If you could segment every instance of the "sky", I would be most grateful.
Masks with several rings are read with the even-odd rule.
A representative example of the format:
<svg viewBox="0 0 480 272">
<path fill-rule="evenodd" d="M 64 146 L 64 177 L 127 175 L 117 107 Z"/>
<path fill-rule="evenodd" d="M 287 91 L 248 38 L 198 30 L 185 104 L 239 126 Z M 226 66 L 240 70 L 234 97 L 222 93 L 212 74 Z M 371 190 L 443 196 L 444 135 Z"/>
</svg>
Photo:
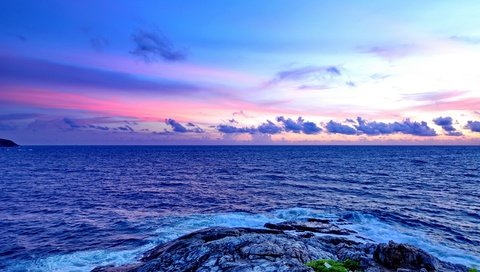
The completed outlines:
<svg viewBox="0 0 480 272">
<path fill-rule="evenodd" d="M 404 0 L 390 1 L 316 1 L 251 0 L 233 1 L 38 1 L 0 1 L 0 138 L 8 138 L 25 145 L 131 144 L 135 145 L 190 144 L 364 144 L 480 144 L 480 1 Z"/>
</svg>

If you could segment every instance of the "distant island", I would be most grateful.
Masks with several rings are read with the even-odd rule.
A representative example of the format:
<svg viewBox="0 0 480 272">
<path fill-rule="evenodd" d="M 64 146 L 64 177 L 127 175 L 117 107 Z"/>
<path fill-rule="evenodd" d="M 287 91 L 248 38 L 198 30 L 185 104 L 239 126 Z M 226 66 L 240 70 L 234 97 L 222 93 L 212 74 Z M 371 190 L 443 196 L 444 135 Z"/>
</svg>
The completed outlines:
<svg viewBox="0 0 480 272">
<path fill-rule="evenodd" d="M 19 145 L 14 142 L 10 140 L 4 139 L 0 139 L 0 147 L 16 147 Z"/>
</svg>

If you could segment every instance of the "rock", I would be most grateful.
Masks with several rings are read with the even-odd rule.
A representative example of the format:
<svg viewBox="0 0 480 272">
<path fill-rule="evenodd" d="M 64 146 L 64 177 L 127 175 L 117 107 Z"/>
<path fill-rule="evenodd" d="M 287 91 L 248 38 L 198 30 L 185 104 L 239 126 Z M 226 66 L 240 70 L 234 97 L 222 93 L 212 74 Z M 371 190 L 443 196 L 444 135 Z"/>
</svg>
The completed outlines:
<svg viewBox="0 0 480 272">
<path fill-rule="evenodd" d="M 340 235 L 348 235 L 355 232 L 353 231 L 339 228 L 339 227 L 327 220 L 314 220 L 310 219 L 306 222 L 287 221 L 279 223 L 273 224 L 275 223 L 267 223 L 263 226 L 270 229 L 282 230 L 286 231 L 290 230 L 303 232 L 307 231 L 317 233 L 331 234 Z"/>
<path fill-rule="evenodd" d="M 391 240 L 388 244 L 382 243 L 377 245 L 373 254 L 375 261 L 387 268 L 393 269 L 397 269 L 397 271 L 427 271 L 425 272 L 434 271 L 467 271 L 467 268 L 463 266 L 440 261 L 439 259 L 416 247 L 406 244 L 396 243 Z"/>
<path fill-rule="evenodd" d="M 18 145 L 14 142 L 10 140 L 4 139 L 0 139 L 0 147 L 17 147 Z"/>
<path fill-rule="evenodd" d="M 465 266 L 452 264 L 441 261 L 422 250 L 409 245 L 391 242 L 387 244 L 377 244 L 354 241 L 343 235 L 332 234 L 326 235 L 315 235 L 311 233 L 328 231 L 332 226 L 331 222 L 318 221 L 300 222 L 289 221 L 277 224 L 267 224 L 271 229 L 236 228 L 216 227 L 199 230 L 158 246 L 146 252 L 138 263 L 116 267 L 110 266 L 96 267 L 93 272 L 114 272 L 193 271 L 207 272 L 226 271 L 281 271 L 312 272 L 313 270 L 305 265 L 308 261 L 320 259 L 331 259 L 343 261 L 349 259 L 359 262 L 361 270 L 367 272 L 387 272 L 398 271 L 402 272 L 413 271 L 417 272 L 444 271 L 454 272 L 459 271 L 468 271 Z"/>
<path fill-rule="evenodd" d="M 429 271 L 434 271 L 438 269 L 439 265 L 439 260 L 422 250 L 406 244 L 398 244 L 391 241 L 388 244 L 382 243 L 377 246 L 374 253 L 374 257 L 377 262 L 383 265 L 388 268 L 396 269 L 400 268 L 417 269 L 425 268 Z"/>
<path fill-rule="evenodd" d="M 141 259 L 145 264 L 131 271 L 263 271 L 312 271 L 303 264 L 311 260 L 323 258 L 335 258 L 331 253 L 323 251 L 319 245 L 315 246 L 315 240 L 287 234 L 277 230 L 241 228 L 229 228 L 218 227 L 201 230 L 179 238 L 173 241 L 157 247 L 147 252 L 145 256 Z"/>
</svg>

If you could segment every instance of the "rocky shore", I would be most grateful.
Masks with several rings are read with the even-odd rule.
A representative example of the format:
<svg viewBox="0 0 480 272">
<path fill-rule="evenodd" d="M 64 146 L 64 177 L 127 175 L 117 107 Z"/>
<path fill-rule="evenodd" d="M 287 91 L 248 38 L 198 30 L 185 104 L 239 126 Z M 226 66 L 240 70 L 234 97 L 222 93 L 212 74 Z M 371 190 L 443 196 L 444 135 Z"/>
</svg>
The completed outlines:
<svg viewBox="0 0 480 272">
<path fill-rule="evenodd" d="M 296 222 L 290 221 L 279 223 L 267 223 L 263 229 L 214 227 L 200 230 L 183 236 L 147 251 L 137 263 L 116 267 L 112 266 L 96 267 L 93 272 L 139 272 L 162 271 L 200 271 L 204 272 L 223 271 L 294 271 L 299 272 L 315 270 L 305 264 L 310 261 L 321 259 L 340 260 L 338 261 L 352 260 L 359 264 L 357 271 L 372 272 L 388 271 L 407 272 L 419 271 L 424 272 L 438 271 L 442 272 L 469 271 L 467 267 L 442 261 L 419 248 L 409 245 L 392 242 L 376 244 L 363 238 L 353 231 L 348 229 L 348 223 L 342 220 L 320 219 L 311 218 L 304 222 Z M 328 270 L 329 264 L 326 271 L 339 271 L 332 269 Z"/>
</svg>

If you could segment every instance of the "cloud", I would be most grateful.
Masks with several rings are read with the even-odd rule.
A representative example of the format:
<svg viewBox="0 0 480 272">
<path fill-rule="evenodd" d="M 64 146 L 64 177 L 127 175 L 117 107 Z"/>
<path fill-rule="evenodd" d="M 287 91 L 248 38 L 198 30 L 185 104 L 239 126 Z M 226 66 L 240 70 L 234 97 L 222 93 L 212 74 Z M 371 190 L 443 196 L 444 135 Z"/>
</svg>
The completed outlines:
<svg viewBox="0 0 480 272">
<path fill-rule="evenodd" d="M 11 124 L 0 122 L 0 131 L 6 131 L 13 130 L 17 127 Z"/>
<path fill-rule="evenodd" d="M 466 124 L 466 128 L 471 130 L 473 132 L 480 132 L 480 121 L 468 121 L 467 126 Z"/>
<path fill-rule="evenodd" d="M 231 125 L 227 125 L 221 124 L 217 126 L 217 130 L 222 133 L 227 134 L 234 134 L 236 133 L 241 134 L 245 133 L 252 134 L 256 133 L 258 131 L 253 127 L 236 127 Z"/>
<path fill-rule="evenodd" d="M 192 129 L 188 129 L 184 126 L 178 122 L 173 119 L 169 118 L 164 120 L 166 124 L 171 126 L 173 130 L 173 132 L 182 133 L 192 132 L 195 133 L 204 133 L 204 130 L 194 124 L 190 122 L 185 125 L 189 127 L 193 127 Z"/>
<path fill-rule="evenodd" d="M 40 85 L 67 87 L 84 89 L 85 88 L 93 88 L 128 91 L 148 91 L 169 94 L 194 93 L 201 89 L 197 86 L 170 80 L 155 81 L 139 78 L 127 73 L 108 71 L 99 69 L 83 67 L 44 60 L 20 57 L 0 55 L 0 83 L 5 83 L 23 85 L 42 84 Z"/>
<path fill-rule="evenodd" d="M 441 126 L 444 131 L 450 136 L 460 136 L 464 135 L 462 133 L 457 131 L 456 128 L 453 127 L 453 119 L 450 117 L 439 117 L 434 119 L 433 120 L 433 121 L 436 125 Z"/>
<path fill-rule="evenodd" d="M 401 122 L 395 122 L 391 125 L 395 133 L 396 132 L 401 132 L 399 133 L 409 134 L 417 136 L 435 136 L 437 135 L 436 131 L 428 126 L 427 122 L 423 121 L 419 122 L 413 122 L 408 119 L 405 120 Z"/>
<path fill-rule="evenodd" d="M 409 44 L 401 44 L 399 45 L 377 46 L 370 47 L 366 49 L 360 49 L 361 52 L 366 53 L 373 54 L 390 61 L 396 59 L 402 58 L 412 54 L 420 49 L 417 46 Z"/>
<path fill-rule="evenodd" d="M 374 122 L 368 122 L 360 117 L 357 117 L 357 119 L 358 125 L 355 126 L 358 131 L 367 135 L 371 136 L 385 134 L 390 134 L 394 132 L 394 130 L 392 124 L 387 124 L 387 123 L 372 121 Z"/>
<path fill-rule="evenodd" d="M 95 118 L 79 119 L 68 118 L 56 119 L 37 119 L 27 125 L 27 130 L 40 131 L 47 131 L 51 130 L 58 131 L 78 131 L 76 130 L 89 131 L 94 130 L 107 131 L 111 130 L 116 131 L 135 132 L 135 130 L 128 124 L 132 124 L 136 122 L 122 120 L 118 120 L 102 117 L 93 117 Z M 127 123 L 127 125 L 118 126 L 118 123 Z M 98 123 L 104 124 L 108 124 L 111 126 L 103 125 L 98 125 Z"/>
<path fill-rule="evenodd" d="M 339 123 L 332 120 L 327 123 L 326 127 L 328 132 L 348 135 L 363 134 L 368 136 L 385 135 L 396 133 L 400 133 L 413 135 L 418 136 L 436 136 L 437 134 L 434 129 L 430 128 L 427 123 L 423 121 L 419 122 L 413 122 L 409 119 L 406 119 L 400 122 L 386 123 L 373 121 L 369 122 L 360 117 L 357 117 L 357 125 L 353 128 L 350 126 Z"/>
<path fill-rule="evenodd" d="M 110 129 L 109 127 L 105 126 L 100 126 L 90 125 L 87 127 L 94 129 L 102 130 L 107 131 Z"/>
<path fill-rule="evenodd" d="M 129 127 L 131 126 L 126 125 L 125 126 L 121 126 L 113 129 L 115 130 L 126 131 L 130 132 L 134 132 L 133 128 Z"/>
<path fill-rule="evenodd" d="M 413 122 L 409 119 L 406 119 L 400 122 L 388 123 L 378 122 L 374 121 L 372 122 L 368 122 L 360 117 L 358 117 L 357 120 L 358 124 L 356 128 L 359 132 L 368 135 L 380 135 L 396 133 L 400 133 L 413 135 L 418 136 L 435 136 L 437 135 L 436 131 L 428 126 L 427 122 L 423 121 L 419 122 Z"/>
<path fill-rule="evenodd" d="M 282 116 L 280 116 L 276 118 L 278 122 L 282 122 L 285 130 L 286 132 L 290 132 L 299 133 L 302 131 L 303 127 L 303 119 L 300 117 L 295 121 L 290 118 L 286 119 Z"/>
<path fill-rule="evenodd" d="M 476 36 L 461 36 L 455 35 L 448 38 L 455 41 L 457 41 L 465 43 L 472 44 L 477 45 L 475 44 L 480 44 L 480 37 Z"/>
<path fill-rule="evenodd" d="M 135 47 L 130 53 L 141 58 L 146 62 L 152 62 L 160 60 L 169 61 L 169 62 L 185 60 L 187 56 L 185 50 L 181 50 L 174 47 L 172 43 L 164 34 L 157 30 L 148 30 L 136 29 L 131 36 L 131 38 Z"/>
<path fill-rule="evenodd" d="M 23 43 L 26 43 L 28 41 L 27 37 L 21 34 L 18 34 L 9 32 L 8 34 L 7 32 L 7 35 L 14 38 Z"/>
<path fill-rule="evenodd" d="M 353 128 L 349 126 L 330 120 L 327 124 L 326 127 L 327 131 L 330 133 L 338 134 L 353 135 L 357 134 L 357 131 Z"/>
<path fill-rule="evenodd" d="M 105 48 L 109 46 L 109 41 L 105 38 L 101 36 L 96 36 L 89 39 L 89 42 L 92 48 L 97 51 L 101 51 L 105 49 Z"/>
<path fill-rule="evenodd" d="M 411 108 L 412 110 L 429 111 L 436 112 L 440 111 L 459 110 L 465 111 L 469 110 L 473 111 L 478 110 L 478 106 L 480 103 L 480 98 L 474 97 L 470 97 L 468 98 L 464 98 L 453 101 L 434 101 L 428 104 L 417 106 Z"/>
<path fill-rule="evenodd" d="M 276 134 L 282 132 L 282 128 L 276 125 L 272 122 L 268 120 L 267 121 L 267 122 L 260 125 L 257 127 L 258 132 L 265 134 Z"/>
<path fill-rule="evenodd" d="M 232 113 L 233 116 L 242 116 L 246 118 L 247 118 L 251 117 L 249 116 L 242 110 L 235 112 Z"/>
<path fill-rule="evenodd" d="M 321 77 L 326 77 L 324 76 L 335 77 L 343 75 L 338 67 L 334 66 L 307 66 L 303 67 L 294 69 L 286 70 L 278 72 L 275 76 L 269 83 L 269 85 L 276 84 L 283 81 L 298 81 L 307 79 L 313 77 L 317 79 L 321 79 Z"/>
<path fill-rule="evenodd" d="M 415 93 L 411 94 L 405 94 L 402 96 L 406 99 L 418 101 L 438 101 L 452 98 L 463 95 L 463 94 L 467 93 L 467 91 L 455 90 L 450 90 L 452 91 L 432 92 Z"/>
<path fill-rule="evenodd" d="M 40 115 L 36 114 L 30 113 L 11 113 L 13 114 L 8 114 L 0 115 L 0 121 L 13 121 L 20 120 L 31 119 L 36 117 Z"/>
<path fill-rule="evenodd" d="M 286 84 L 290 83 L 297 84 L 296 89 L 301 90 L 322 90 L 329 89 L 341 86 L 354 87 L 357 85 L 344 73 L 344 70 L 336 66 L 306 66 L 304 67 L 281 71 L 276 74 L 273 79 L 272 79 L 265 84 L 266 87 L 269 87 L 281 84 Z"/>
<path fill-rule="evenodd" d="M 63 121 L 72 128 L 79 128 L 86 127 L 78 124 L 73 120 L 68 118 L 64 118 Z"/>
<path fill-rule="evenodd" d="M 316 123 L 310 122 L 304 122 L 302 132 L 305 134 L 317 134 L 321 132 L 323 130 L 315 124 Z"/>
<path fill-rule="evenodd" d="M 167 119 L 166 118 L 165 123 L 171 126 L 174 132 L 183 133 L 184 133 L 188 132 L 187 128 L 184 127 L 184 126 L 172 119 Z"/>
<path fill-rule="evenodd" d="M 295 121 L 290 118 L 286 119 L 282 116 L 278 116 L 280 117 L 277 117 L 277 122 L 281 122 L 285 131 L 288 132 L 298 133 L 302 132 L 305 134 L 316 134 L 321 133 L 322 129 L 312 122 L 305 122 L 303 118 L 301 117 L 297 117 L 299 118 Z"/>
<path fill-rule="evenodd" d="M 268 120 L 267 121 L 263 123 L 256 127 L 238 127 L 231 125 L 221 124 L 217 126 L 216 127 L 219 132 L 226 134 L 258 134 L 256 133 L 272 135 L 280 133 L 284 130 L 282 128 L 278 126 L 274 123 Z"/>
</svg>

